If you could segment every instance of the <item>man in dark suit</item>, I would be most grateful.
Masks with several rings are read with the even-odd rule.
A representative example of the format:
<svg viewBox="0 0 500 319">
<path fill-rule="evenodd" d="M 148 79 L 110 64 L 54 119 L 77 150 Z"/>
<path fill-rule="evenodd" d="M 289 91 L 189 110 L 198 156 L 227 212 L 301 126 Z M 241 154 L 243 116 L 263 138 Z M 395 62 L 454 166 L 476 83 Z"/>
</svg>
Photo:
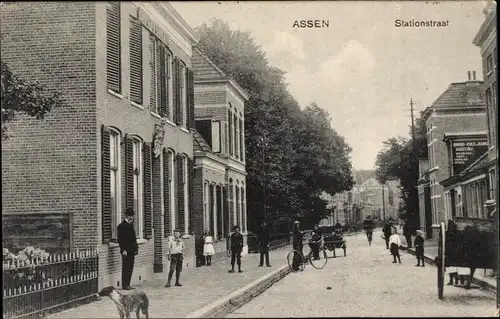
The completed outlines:
<svg viewBox="0 0 500 319">
<path fill-rule="evenodd" d="M 120 247 L 120 252 L 122 256 L 122 285 L 123 289 L 127 290 L 134 289 L 130 286 L 134 265 L 135 257 L 138 253 L 138 246 L 136 238 L 135 230 L 133 224 L 135 212 L 130 208 L 125 211 L 126 218 L 118 225 L 118 243 Z"/>
<path fill-rule="evenodd" d="M 263 222 L 260 229 L 259 236 L 259 242 L 260 260 L 259 267 L 262 267 L 264 263 L 264 259 L 265 259 L 266 265 L 267 267 L 271 267 L 269 260 L 269 256 L 270 236 L 270 231 L 266 221 L 263 221 Z"/>
</svg>

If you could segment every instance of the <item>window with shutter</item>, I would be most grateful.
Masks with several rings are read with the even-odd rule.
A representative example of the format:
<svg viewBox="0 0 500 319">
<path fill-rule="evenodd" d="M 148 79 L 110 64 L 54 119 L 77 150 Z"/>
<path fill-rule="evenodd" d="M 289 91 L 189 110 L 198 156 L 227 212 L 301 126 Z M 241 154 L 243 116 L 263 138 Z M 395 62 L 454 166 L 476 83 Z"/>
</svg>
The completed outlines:
<svg viewBox="0 0 500 319">
<path fill-rule="evenodd" d="M 188 114 L 187 105 L 187 88 L 188 90 L 187 83 L 187 68 L 184 63 L 181 63 L 180 69 L 181 75 L 180 82 L 181 80 L 181 96 L 182 102 L 181 106 L 182 118 L 182 123 L 181 121 L 182 126 L 187 127 Z"/>
<path fill-rule="evenodd" d="M 165 84 L 166 79 L 165 68 L 165 46 L 157 39 L 157 47 L 158 65 L 157 72 L 158 76 L 157 89 L 158 113 L 160 116 L 164 116 L 165 110 L 166 99 Z"/>
<path fill-rule="evenodd" d="M 243 122 L 241 118 L 239 122 L 240 142 L 240 159 L 243 163 L 244 161 L 245 148 L 244 145 L 244 133 Z"/>
<path fill-rule="evenodd" d="M 238 128 L 238 120 L 236 112 L 233 115 L 233 123 L 234 149 L 234 155 L 237 160 L 239 157 L 239 147 Z"/>
<path fill-rule="evenodd" d="M 172 55 L 170 51 L 166 47 L 165 54 L 165 64 L 163 72 L 165 73 L 165 97 L 164 116 L 172 121 L 172 108 L 173 96 L 172 92 L 173 88 L 172 79 Z"/>
<path fill-rule="evenodd" d="M 120 20 L 121 22 L 120 13 L 120 2 L 110 2 L 107 6 L 106 16 L 107 56 L 106 60 L 107 62 L 107 88 L 118 93 L 121 93 L 121 42 L 120 38 L 121 34 Z"/>
<path fill-rule="evenodd" d="M 149 42 L 149 58 L 150 56 L 149 64 L 151 77 L 150 80 L 150 111 L 158 114 L 157 97 L 157 53 L 156 55 L 157 49 L 157 45 L 156 38 L 150 33 Z"/>
<path fill-rule="evenodd" d="M 120 149 L 120 142 L 121 140 L 120 133 L 116 131 L 103 126 L 102 149 L 102 199 L 103 210 L 102 215 L 103 243 L 109 242 L 113 239 L 116 240 L 117 236 L 117 227 L 121 220 L 121 177 L 120 172 L 121 168 Z"/>
<path fill-rule="evenodd" d="M 143 143 L 143 157 L 144 161 L 143 170 L 143 185 L 144 203 L 143 207 L 144 211 L 144 219 L 143 228 L 144 226 L 143 234 L 145 239 L 151 239 L 152 237 L 153 222 L 152 219 L 152 154 L 151 143 Z"/>
<path fill-rule="evenodd" d="M 175 227 L 175 217 L 173 213 L 175 204 L 174 203 L 174 193 L 175 191 L 173 182 L 174 172 L 174 166 L 173 155 L 172 151 L 168 151 L 164 149 L 163 154 L 163 162 L 164 178 L 163 182 L 164 188 L 164 236 L 166 237 L 170 235 Z"/>
<path fill-rule="evenodd" d="M 101 152 L 102 164 L 102 174 L 101 172 L 102 183 L 102 242 L 107 243 L 111 240 L 113 231 L 112 212 L 111 178 L 110 141 L 110 130 L 104 126 L 102 126 Z"/>
<path fill-rule="evenodd" d="M 195 119 L 194 102 L 194 80 L 193 71 L 189 69 L 187 69 L 187 111 L 188 117 L 187 121 L 189 129 L 190 128 L 195 128 L 195 122 L 194 117 Z"/>
<path fill-rule="evenodd" d="M 229 151 L 229 155 L 232 156 L 233 156 L 233 122 L 232 110 L 228 110 L 228 135 Z"/>
<path fill-rule="evenodd" d="M 184 186 L 184 158 L 180 153 L 177 157 L 177 208 L 176 225 L 179 230 L 184 233 L 185 227 L 185 207 L 184 203 L 185 199 Z"/>
<path fill-rule="evenodd" d="M 142 106 L 143 98 L 143 80 L 142 57 L 142 26 L 140 21 L 130 16 L 130 97 L 131 101 L 136 103 Z"/>
</svg>

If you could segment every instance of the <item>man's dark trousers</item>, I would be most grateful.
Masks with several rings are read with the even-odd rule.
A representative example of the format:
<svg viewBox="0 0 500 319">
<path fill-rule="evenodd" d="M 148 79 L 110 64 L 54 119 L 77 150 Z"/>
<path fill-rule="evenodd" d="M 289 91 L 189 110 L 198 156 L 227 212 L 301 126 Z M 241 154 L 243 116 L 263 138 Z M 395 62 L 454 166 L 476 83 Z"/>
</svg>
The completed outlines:
<svg viewBox="0 0 500 319">
<path fill-rule="evenodd" d="M 133 270 L 134 265 L 135 257 L 133 253 L 128 253 L 126 257 L 122 255 L 122 287 L 126 287 L 130 286 Z"/>
<path fill-rule="evenodd" d="M 265 258 L 266 266 L 270 265 L 269 260 L 269 250 L 266 246 L 265 248 L 261 247 L 260 250 L 260 261 L 259 265 L 263 266 L 264 260 Z"/>
<path fill-rule="evenodd" d="M 404 235 L 407 242 L 407 246 L 408 248 L 412 248 L 412 243 L 411 234 L 406 234 Z"/>
</svg>

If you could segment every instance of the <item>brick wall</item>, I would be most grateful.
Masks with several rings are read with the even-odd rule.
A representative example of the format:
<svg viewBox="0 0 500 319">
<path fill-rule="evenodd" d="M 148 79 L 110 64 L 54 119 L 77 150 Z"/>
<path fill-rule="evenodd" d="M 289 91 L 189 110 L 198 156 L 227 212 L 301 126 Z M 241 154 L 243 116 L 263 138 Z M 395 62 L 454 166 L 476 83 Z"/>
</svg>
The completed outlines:
<svg viewBox="0 0 500 319">
<path fill-rule="evenodd" d="M 96 36 L 97 46 L 96 52 L 97 66 L 97 85 L 96 89 L 98 105 L 97 110 L 97 127 L 104 125 L 114 127 L 124 134 L 132 134 L 138 136 L 145 142 L 152 142 L 154 133 L 155 124 L 160 124 L 160 119 L 151 113 L 149 94 L 150 90 L 149 49 L 149 32 L 144 26 L 142 34 L 143 74 L 143 105 L 139 107 L 134 105 L 130 101 L 129 30 L 129 16 L 136 16 L 137 12 L 133 3 L 121 2 L 121 55 L 122 91 L 120 95 L 108 93 L 106 82 L 106 3 L 96 3 L 97 8 L 96 12 L 97 30 Z M 160 234 L 163 234 L 163 210 L 159 206 L 154 206 L 153 221 L 157 246 L 161 242 L 161 247 L 156 246 L 156 257 L 154 247 L 154 239 L 139 243 L 139 254 L 136 258 L 135 267 L 140 268 L 150 267 L 156 262 L 157 271 L 159 271 L 160 254 L 164 255 L 167 239 L 163 235 L 159 238 Z M 183 153 L 192 158 L 193 154 L 191 134 L 175 125 L 167 123 L 164 142 L 164 146 L 173 149 L 175 154 Z M 105 244 L 101 246 L 102 255 L 107 257 L 100 259 L 100 274 L 119 272 L 121 265 L 118 246 L 114 244 Z M 175 56 L 180 57 L 189 68 L 191 64 L 189 57 L 172 41 L 168 46 Z M 157 189 L 158 185 L 153 185 L 153 201 L 157 201 L 162 192 Z M 122 183 L 122 207 L 125 207 L 125 183 Z M 99 205 L 99 212 L 101 206 L 100 175 L 99 177 L 98 197 Z M 98 173 L 101 168 L 101 159 L 99 154 L 98 159 Z M 122 178 L 125 173 L 123 164 L 122 166 Z M 101 148 L 100 139 L 98 139 L 99 149 Z"/>
<path fill-rule="evenodd" d="M 1 57 L 15 73 L 30 81 L 38 81 L 49 89 L 60 91 L 67 106 L 50 112 L 43 122 L 23 117 L 9 125 L 11 137 L 9 141 L 2 141 L 2 213 L 73 213 L 73 234 L 74 248 L 87 248 L 97 245 L 100 236 L 96 232 L 100 204 L 95 195 L 98 190 L 98 169 L 96 161 L 98 133 L 96 120 L 95 41 L 96 36 L 95 3 L 81 2 L 72 4 L 51 2 L 11 2 L 1 4 L 0 16 L 1 24 Z"/>
</svg>

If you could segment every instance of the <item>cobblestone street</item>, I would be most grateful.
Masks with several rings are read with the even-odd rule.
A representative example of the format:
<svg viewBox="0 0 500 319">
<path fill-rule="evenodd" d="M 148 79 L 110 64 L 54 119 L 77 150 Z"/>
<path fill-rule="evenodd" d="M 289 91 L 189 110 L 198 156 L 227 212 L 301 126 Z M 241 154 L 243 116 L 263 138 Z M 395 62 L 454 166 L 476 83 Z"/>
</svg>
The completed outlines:
<svg viewBox="0 0 500 319">
<path fill-rule="evenodd" d="M 444 300 L 439 300 L 437 295 L 436 270 L 434 266 L 428 265 L 424 268 L 414 266 L 417 260 L 412 255 L 402 252 L 402 264 L 392 264 L 392 258 L 383 241 L 380 232 L 376 232 L 371 248 L 363 235 L 347 237 L 347 256 L 329 260 L 325 268 L 320 271 L 308 266 L 304 272 L 292 273 L 247 304 L 230 314 L 228 318 L 247 317 L 304 317 L 327 316 L 339 317 L 352 316 L 386 317 L 405 316 L 427 317 L 438 316 L 466 317 L 491 316 L 496 312 L 495 296 L 477 289 L 467 290 L 451 286 L 444 286 Z"/>
</svg>

